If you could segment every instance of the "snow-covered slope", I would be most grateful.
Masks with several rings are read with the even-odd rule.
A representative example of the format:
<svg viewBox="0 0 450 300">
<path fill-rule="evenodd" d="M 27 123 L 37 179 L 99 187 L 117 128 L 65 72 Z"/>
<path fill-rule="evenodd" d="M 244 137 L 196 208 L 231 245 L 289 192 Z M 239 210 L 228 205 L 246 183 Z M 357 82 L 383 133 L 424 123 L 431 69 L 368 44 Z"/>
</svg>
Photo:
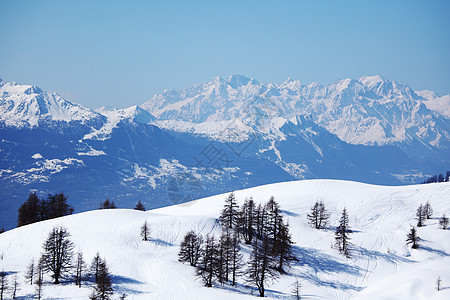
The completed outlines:
<svg viewBox="0 0 450 300">
<path fill-rule="evenodd" d="M 294 250 L 299 259 L 280 279 L 269 286 L 267 296 L 273 299 L 290 299 L 291 286 L 297 278 L 302 284 L 301 294 L 307 299 L 450 299 L 450 293 L 450 230 L 439 229 L 437 217 L 445 213 L 450 216 L 450 183 L 392 187 L 370 185 L 353 182 L 325 180 L 308 180 L 267 185 L 235 192 L 237 200 L 242 203 L 246 197 L 252 196 L 257 203 L 266 202 L 272 194 L 279 203 L 289 223 L 295 244 Z M 24 282 L 23 275 L 30 260 L 39 258 L 43 241 L 54 226 L 64 226 L 70 231 L 77 250 L 82 250 L 86 259 L 89 263 L 97 251 L 106 259 L 112 273 L 117 296 L 126 293 L 130 299 L 255 299 L 256 291 L 243 285 L 243 278 L 239 278 L 237 289 L 229 286 L 210 288 L 203 287 L 201 281 L 195 278 L 194 269 L 176 261 L 180 242 L 186 232 L 192 229 L 203 234 L 220 234 L 220 229 L 216 220 L 222 207 L 227 193 L 187 203 L 145 212 L 130 210 L 104 210 L 87 212 L 29 225 L 0 234 L 0 268 L 8 272 L 10 278 L 17 273 L 20 283 L 19 296 L 31 296 L 35 288 Z M 335 241 L 333 229 L 317 230 L 308 227 L 306 214 L 317 199 L 322 199 L 331 214 L 331 226 L 336 225 L 344 206 L 350 215 L 350 226 L 354 231 L 351 235 L 353 246 L 351 259 L 346 259 L 329 246 Z M 90 292 L 90 286 L 78 288 L 72 284 L 52 285 L 47 276 L 44 288 L 44 298 L 61 299 L 87 299 Z M 421 248 L 413 250 L 406 246 L 405 239 L 411 225 L 416 225 L 415 214 L 418 205 L 430 202 L 434 211 L 434 217 L 418 230 Z M 139 230 L 144 221 L 149 222 L 151 230 L 151 241 L 144 242 L 140 239 Z M 443 291 L 437 292 L 435 288 L 438 275 L 442 280 Z M 245 246 L 245 258 L 251 249 Z"/>
<path fill-rule="evenodd" d="M 117 127 L 120 122 L 127 122 L 143 124 L 148 124 L 154 121 L 155 119 L 149 112 L 136 105 L 131 107 L 123 109 L 115 109 L 117 108 L 110 109 L 103 107 L 96 109 L 97 112 L 106 118 L 106 122 L 104 122 L 100 128 L 94 128 L 87 134 L 82 138 L 88 140 L 106 140 L 111 138 L 112 130 Z"/>
<path fill-rule="evenodd" d="M 450 119 L 450 94 L 441 97 L 432 91 L 426 90 L 415 92 L 427 101 L 422 102 L 426 105 L 426 107 L 429 109 L 445 116 Z"/>
<path fill-rule="evenodd" d="M 0 79 L 0 121 L 4 121 L 6 125 L 19 127 L 26 126 L 37 126 L 39 122 L 51 120 L 54 121 L 66 121 L 64 122 L 77 121 L 85 122 L 95 118 L 100 118 L 101 116 L 92 110 L 79 105 L 74 104 L 66 100 L 56 93 L 48 93 L 35 86 L 29 85 L 22 85 L 15 83 L 9 83 L 5 82 Z"/>
</svg>

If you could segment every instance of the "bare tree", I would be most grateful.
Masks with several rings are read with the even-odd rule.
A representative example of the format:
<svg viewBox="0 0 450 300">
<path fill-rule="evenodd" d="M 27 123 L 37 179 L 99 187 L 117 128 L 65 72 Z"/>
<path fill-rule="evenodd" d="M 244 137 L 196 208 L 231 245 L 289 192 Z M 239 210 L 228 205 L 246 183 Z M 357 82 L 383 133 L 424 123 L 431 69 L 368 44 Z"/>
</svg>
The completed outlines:
<svg viewBox="0 0 450 300">
<path fill-rule="evenodd" d="M 255 204 L 251 196 L 249 199 L 246 199 L 240 211 L 239 224 L 239 230 L 243 236 L 246 244 L 251 244 L 252 241 L 254 236 L 254 220 Z"/>
<path fill-rule="evenodd" d="M 77 254 L 76 265 L 75 284 L 79 286 L 81 289 L 81 284 L 83 279 L 86 268 L 86 264 L 83 258 L 83 255 L 81 251 L 80 250 Z"/>
<path fill-rule="evenodd" d="M 328 224 L 328 222 L 330 215 L 326 210 L 323 201 L 316 201 L 315 205 L 311 208 L 311 211 L 307 216 L 310 226 L 317 229 L 321 229 L 325 228 Z"/>
<path fill-rule="evenodd" d="M 267 225 L 267 212 L 261 204 L 259 204 L 256 209 L 255 212 L 255 228 L 256 238 L 258 239 L 262 239 L 265 233 Z"/>
<path fill-rule="evenodd" d="M 105 260 L 101 260 L 100 264 L 99 265 L 99 270 L 97 278 L 96 285 L 94 286 L 94 290 L 91 296 L 90 295 L 90 299 L 95 300 L 106 300 L 111 299 L 111 295 L 113 294 L 113 290 L 111 278 L 107 265 Z"/>
<path fill-rule="evenodd" d="M 102 260 L 98 252 L 97 252 L 95 257 L 93 259 L 91 263 L 90 269 L 90 273 L 94 275 L 94 279 L 96 283 L 97 282 L 99 274 L 100 269 L 100 265 L 102 262 Z"/>
<path fill-rule="evenodd" d="M 430 203 L 429 202 L 428 200 L 427 202 L 423 207 L 423 212 L 426 219 L 431 219 L 432 213 L 433 215 L 433 210 Z"/>
<path fill-rule="evenodd" d="M 335 234 L 335 246 L 337 246 L 340 253 L 345 255 L 348 258 L 350 258 L 350 250 L 349 252 L 350 245 L 350 241 L 349 243 L 350 238 L 348 235 L 351 231 L 349 225 L 348 226 L 349 220 L 349 218 L 347 213 L 346 208 L 344 208 L 340 221 L 339 225 L 336 229 Z"/>
<path fill-rule="evenodd" d="M 12 296 L 12 299 L 16 299 L 16 295 L 19 288 L 18 278 L 17 277 L 17 272 L 14 276 L 13 280 L 11 296 Z"/>
<path fill-rule="evenodd" d="M 216 248 L 217 252 L 216 258 L 213 265 L 215 275 L 220 284 L 222 284 L 228 280 L 229 271 L 230 243 L 229 231 L 225 230 L 220 237 Z M 224 227 L 227 229 L 229 227 Z"/>
<path fill-rule="evenodd" d="M 292 262 L 297 260 L 293 252 L 292 247 L 293 242 L 289 230 L 289 223 L 284 223 L 282 218 L 279 223 L 279 228 L 276 236 L 273 242 L 274 244 L 272 249 L 273 255 L 276 259 L 277 263 L 275 268 L 281 273 L 285 273 L 284 266 L 289 266 Z"/>
<path fill-rule="evenodd" d="M 251 284 L 256 286 L 258 289 L 260 297 L 264 297 L 265 293 L 265 289 L 268 284 L 278 278 L 278 272 L 274 268 L 276 263 L 274 259 L 271 255 L 270 244 L 268 236 L 263 236 L 262 240 L 258 239 L 254 241 L 253 247 L 248 264 L 248 269 L 246 273 L 247 277 L 246 281 Z"/>
<path fill-rule="evenodd" d="M 233 229 L 237 224 L 239 212 L 238 211 L 239 207 L 238 207 L 234 193 L 232 191 L 225 201 L 224 209 L 223 209 L 220 217 L 220 221 L 221 225 L 230 229 Z"/>
<path fill-rule="evenodd" d="M 215 269 L 215 264 L 217 253 L 216 245 L 214 236 L 207 236 L 204 250 L 202 251 L 202 255 L 199 263 L 196 267 L 196 275 L 201 277 L 206 287 L 211 287 L 216 274 Z"/>
<path fill-rule="evenodd" d="M 418 219 L 417 227 L 421 227 L 425 224 L 423 224 L 426 217 L 425 210 L 422 204 L 421 203 L 416 212 L 416 215 Z"/>
<path fill-rule="evenodd" d="M 195 267 L 201 255 L 202 251 L 203 237 L 199 234 L 198 236 L 194 231 L 190 230 L 185 236 L 183 240 L 180 245 L 180 250 L 178 256 L 180 262 L 189 262 L 190 265 Z"/>
<path fill-rule="evenodd" d="M 29 265 L 28 264 L 26 275 L 25 273 L 25 278 L 30 281 L 30 285 L 34 284 L 33 283 L 33 279 L 35 271 L 34 259 L 32 259 L 32 260 Z"/>
<path fill-rule="evenodd" d="M 42 258 L 41 258 L 38 263 L 36 270 L 36 274 L 37 278 L 35 282 L 36 286 L 36 295 L 38 299 L 39 300 L 41 299 L 42 295 L 43 278 L 44 272 L 44 266 Z"/>
<path fill-rule="evenodd" d="M 7 299 L 3 297 L 5 293 L 8 289 L 7 276 L 7 274 L 3 269 L 0 273 L 0 300 Z"/>
<path fill-rule="evenodd" d="M 416 249 L 420 247 L 419 246 L 418 242 L 420 238 L 417 235 L 417 231 L 415 227 L 411 227 L 410 231 L 407 235 L 407 239 L 406 240 L 407 244 L 412 244 L 412 249 Z"/>
<path fill-rule="evenodd" d="M 440 227 L 444 230 L 446 230 L 449 224 L 449 219 L 446 217 L 445 212 L 439 221 Z"/>
<path fill-rule="evenodd" d="M 66 228 L 60 227 L 56 227 L 52 229 L 52 230 L 43 246 L 44 250 L 42 257 L 43 268 L 45 272 L 51 272 L 55 284 L 59 284 L 61 279 L 65 274 L 69 273 L 72 268 L 72 261 L 74 245 L 69 239 L 70 235 Z"/>
<path fill-rule="evenodd" d="M 297 279 L 292 286 L 293 286 L 292 290 L 293 298 L 296 300 L 300 300 L 301 298 L 301 284 Z"/>
<path fill-rule="evenodd" d="M 148 241 L 150 237 L 150 229 L 146 220 L 143 225 L 141 227 L 141 236 L 143 241 Z"/>
<path fill-rule="evenodd" d="M 236 282 L 237 275 L 241 275 L 242 261 L 243 256 L 240 252 L 240 240 L 237 231 L 234 231 L 231 241 L 230 248 L 231 257 L 230 258 L 230 264 L 232 279 L 231 277 L 232 282 L 232 286 L 235 286 Z"/>
</svg>

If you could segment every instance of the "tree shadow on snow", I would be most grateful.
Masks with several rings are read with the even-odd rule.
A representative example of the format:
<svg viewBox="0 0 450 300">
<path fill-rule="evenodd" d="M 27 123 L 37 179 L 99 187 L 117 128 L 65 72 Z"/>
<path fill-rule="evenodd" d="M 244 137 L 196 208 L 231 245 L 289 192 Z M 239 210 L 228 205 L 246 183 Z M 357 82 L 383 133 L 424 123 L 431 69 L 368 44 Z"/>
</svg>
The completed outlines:
<svg viewBox="0 0 450 300">
<path fill-rule="evenodd" d="M 336 261 L 333 257 L 327 254 L 322 253 L 316 249 L 312 248 L 306 248 L 294 246 L 292 248 L 295 255 L 298 259 L 298 262 L 295 262 L 294 265 L 299 266 L 308 267 L 314 270 L 314 272 L 337 273 L 346 273 L 350 275 L 360 275 L 361 268 L 357 266 L 354 266 Z"/>
<path fill-rule="evenodd" d="M 17 295 L 15 299 L 18 300 L 24 300 L 35 299 L 35 294 L 28 294 L 26 295 L 18 296 Z"/>
<path fill-rule="evenodd" d="M 318 286 L 325 286 L 341 290 L 349 290 L 360 291 L 364 288 L 336 281 L 326 280 L 321 279 L 317 274 L 320 272 L 329 273 L 343 273 L 356 276 L 361 275 L 362 270 L 360 267 L 336 261 L 332 256 L 322 253 L 313 248 L 305 248 L 294 246 L 293 251 L 298 259 L 299 260 L 292 265 L 297 266 L 307 267 L 313 270 L 313 272 L 302 272 L 294 274 L 288 274 L 290 275 L 302 278 Z"/>
<path fill-rule="evenodd" d="M 117 275 L 111 275 L 111 280 L 114 285 L 115 292 L 121 294 L 125 293 L 126 294 L 142 294 L 143 292 L 141 291 L 135 290 L 131 288 L 122 286 L 123 285 L 140 285 L 144 283 L 128 277 Z"/>
<path fill-rule="evenodd" d="M 293 217 L 299 217 L 300 215 L 296 213 L 290 212 L 292 211 L 281 210 L 281 214 L 282 213 L 288 216 Z"/>
<path fill-rule="evenodd" d="M 156 245 L 166 247 L 170 247 L 175 245 L 171 243 L 160 239 L 153 239 L 153 237 L 150 241 L 154 242 Z"/>
<path fill-rule="evenodd" d="M 447 252 L 440 250 L 431 248 L 426 246 L 420 245 L 418 249 L 419 250 L 423 250 L 433 253 L 443 256 L 450 256 Z"/>
<path fill-rule="evenodd" d="M 294 275 L 298 278 L 301 278 L 310 282 L 318 286 L 321 286 L 328 287 L 340 290 L 343 290 L 348 291 L 346 290 L 360 291 L 364 289 L 364 287 L 356 286 L 351 284 L 328 280 L 324 280 L 318 277 L 317 275 L 305 272 L 301 272 L 297 274 Z"/>
<path fill-rule="evenodd" d="M 382 259 L 390 263 L 405 262 L 413 262 L 413 261 L 404 257 L 391 253 L 385 253 L 377 251 L 367 249 L 362 247 L 352 245 L 351 254 L 354 257 L 358 256 L 360 258 L 364 258 L 373 259 L 377 260 Z"/>
</svg>

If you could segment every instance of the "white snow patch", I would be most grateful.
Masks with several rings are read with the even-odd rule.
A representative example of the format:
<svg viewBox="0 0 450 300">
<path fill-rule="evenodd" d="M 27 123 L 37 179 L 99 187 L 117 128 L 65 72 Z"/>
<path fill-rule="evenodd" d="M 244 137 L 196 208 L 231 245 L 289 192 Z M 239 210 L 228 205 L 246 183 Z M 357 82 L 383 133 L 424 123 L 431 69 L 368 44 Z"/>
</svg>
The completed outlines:
<svg viewBox="0 0 450 300">
<path fill-rule="evenodd" d="M 36 161 L 33 165 L 35 166 L 24 171 L 16 172 L 11 175 L 5 177 L 24 184 L 29 184 L 35 182 L 48 182 L 53 174 L 59 173 L 63 170 L 72 166 L 81 167 L 85 166 L 83 161 L 78 159 L 72 158 L 68 158 L 64 159 L 48 159 Z M 11 173 L 10 171 L 5 173 Z"/>
<path fill-rule="evenodd" d="M 105 152 L 101 150 L 97 150 L 93 148 L 89 145 L 86 145 L 89 147 L 89 151 L 85 152 L 78 152 L 76 153 L 80 156 L 97 156 L 106 155 L 106 153 Z"/>
<path fill-rule="evenodd" d="M 36 153 L 31 157 L 34 159 L 42 159 L 43 157 L 40 153 Z"/>
</svg>

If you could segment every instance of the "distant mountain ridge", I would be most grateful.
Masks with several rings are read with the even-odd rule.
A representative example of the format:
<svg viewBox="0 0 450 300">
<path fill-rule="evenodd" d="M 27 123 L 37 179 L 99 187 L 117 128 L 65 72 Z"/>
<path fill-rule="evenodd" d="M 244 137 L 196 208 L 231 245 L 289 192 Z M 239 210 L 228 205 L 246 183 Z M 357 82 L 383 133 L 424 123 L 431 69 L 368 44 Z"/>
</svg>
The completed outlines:
<svg viewBox="0 0 450 300">
<path fill-rule="evenodd" d="M 120 207 L 132 207 L 139 199 L 149 208 L 176 204 L 227 191 L 276 182 L 312 178 L 342 179 L 389 185 L 419 182 L 433 174 L 450 168 L 449 147 L 450 122 L 443 109 L 433 109 L 433 101 L 440 98 L 430 93 L 420 95 L 407 86 L 375 76 L 341 80 L 325 87 L 315 82 L 308 85 L 290 79 L 281 84 L 264 84 L 241 75 L 234 75 L 226 79 L 218 77 L 207 83 L 197 85 L 181 91 L 166 91 L 140 106 L 118 109 L 101 108 L 93 110 L 71 102 L 56 94 L 48 93 L 34 86 L 0 81 L 0 212 L 0 219 L 5 220 L 0 226 L 10 227 L 14 225 L 17 209 L 31 190 L 43 195 L 64 191 L 77 211 L 96 208 L 99 202 L 109 198 Z"/>
<path fill-rule="evenodd" d="M 409 86 L 385 79 L 380 76 L 364 76 L 357 80 L 350 79 L 338 80 L 327 87 L 315 82 L 305 86 L 300 82 L 289 79 L 281 84 L 262 84 L 257 81 L 237 74 L 225 79 L 218 77 L 207 83 L 193 86 L 181 91 L 167 90 L 141 105 L 160 120 L 171 120 L 188 122 L 196 124 L 207 122 L 223 121 L 246 117 L 249 108 L 254 115 L 256 109 L 260 109 L 260 116 L 290 119 L 298 115 L 311 114 L 316 122 L 348 143 L 367 145 L 386 145 L 417 142 L 430 147 L 448 147 L 450 136 L 448 116 L 440 113 L 443 109 L 430 111 L 424 103 L 428 101 L 414 92 Z"/>
</svg>

